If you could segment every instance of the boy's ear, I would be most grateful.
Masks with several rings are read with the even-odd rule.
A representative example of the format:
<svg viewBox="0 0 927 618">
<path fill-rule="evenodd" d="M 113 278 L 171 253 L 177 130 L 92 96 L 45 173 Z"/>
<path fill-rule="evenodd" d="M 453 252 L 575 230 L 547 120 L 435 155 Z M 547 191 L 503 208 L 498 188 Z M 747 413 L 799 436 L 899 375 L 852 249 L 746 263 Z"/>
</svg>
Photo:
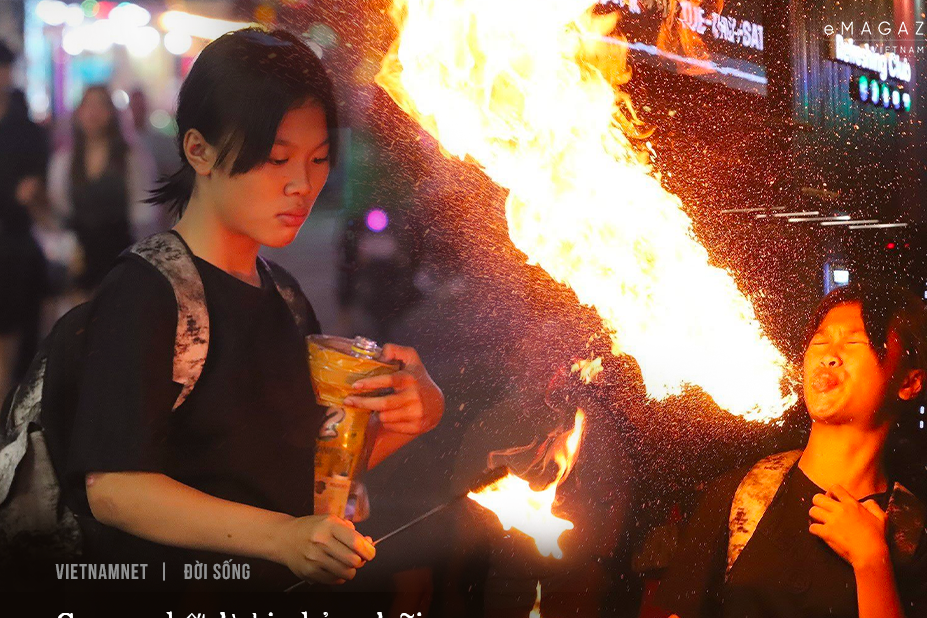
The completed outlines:
<svg viewBox="0 0 927 618">
<path fill-rule="evenodd" d="M 214 147 L 210 145 L 199 131 L 195 129 L 189 129 L 184 136 L 183 145 L 184 154 L 187 160 L 198 175 L 208 176 L 214 168 L 217 153 Z"/>
<path fill-rule="evenodd" d="M 909 371 L 903 379 L 899 388 L 898 396 L 901 400 L 908 401 L 914 400 L 923 390 L 927 376 L 924 370 L 919 369 Z"/>
</svg>

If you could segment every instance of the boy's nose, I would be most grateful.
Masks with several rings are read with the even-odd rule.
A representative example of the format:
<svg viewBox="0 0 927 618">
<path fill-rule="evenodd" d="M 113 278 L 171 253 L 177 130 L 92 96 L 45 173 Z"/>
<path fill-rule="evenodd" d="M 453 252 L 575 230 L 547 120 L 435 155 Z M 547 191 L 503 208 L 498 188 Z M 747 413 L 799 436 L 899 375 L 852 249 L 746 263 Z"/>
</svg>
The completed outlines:
<svg viewBox="0 0 927 618">
<path fill-rule="evenodd" d="M 311 185 L 308 179 L 293 179 L 285 187 L 285 194 L 290 195 L 304 195 L 309 193 L 311 189 Z"/>
<path fill-rule="evenodd" d="M 312 183 L 311 174 L 304 172 L 289 180 L 285 186 L 285 194 L 290 195 L 305 195 L 312 191 Z"/>
</svg>

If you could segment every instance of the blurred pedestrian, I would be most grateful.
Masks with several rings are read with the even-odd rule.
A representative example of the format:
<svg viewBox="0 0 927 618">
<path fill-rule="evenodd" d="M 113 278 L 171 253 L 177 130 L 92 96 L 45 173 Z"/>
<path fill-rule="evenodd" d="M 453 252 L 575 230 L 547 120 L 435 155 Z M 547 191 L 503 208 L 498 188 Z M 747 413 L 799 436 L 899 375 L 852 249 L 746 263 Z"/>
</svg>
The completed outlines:
<svg viewBox="0 0 927 618">
<path fill-rule="evenodd" d="M 39 318 L 39 337 L 43 338 L 50 332 L 55 322 L 69 310 L 81 301 L 82 294 L 77 290 L 76 282 L 83 269 L 83 257 L 76 233 L 65 225 L 65 221 L 53 210 L 48 200 L 43 181 L 36 185 L 24 184 L 19 192 L 30 197 L 23 202 L 27 204 L 32 224 L 32 235 L 40 247 L 46 261 L 46 282 L 45 293 Z"/>
<path fill-rule="evenodd" d="M 66 220 L 77 236 L 83 256 L 83 269 L 78 279 L 78 287 L 87 294 L 96 288 L 119 254 L 135 240 L 158 230 L 158 213 L 144 201 L 155 180 L 153 162 L 146 152 L 129 144 L 121 129 L 117 110 L 106 87 L 98 85 L 87 88 L 74 114 L 72 145 L 55 152 L 49 170 L 49 198 L 55 211 Z"/>
<path fill-rule="evenodd" d="M 381 341 L 390 340 L 393 326 L 412 308 L 421 295 L 415 283 L 421 261 L 420 230 L 400 209 L 387 209 L 377 207 L 351 218 L 346 223 L 339 246 L 338 301 L 344 330 L 352 330 L 347 325 L 351 323 L 351 307 L 358 307 L 370 322 L 362 329 Z"/>
<path fill-rule="evenodd" d="M 10 384 L 22 376 L 36 348 L 39 309 L 44 291 L 44 261 L 41 250 L 32 235 L 28 204 L 42 193 L 48 158 L 47 138 L 43 130 L 29 120 L 24 98 L 11 89 L 12 78 L 11 71 L 16 55 L 0 41 L 0 398 L 4 397 Z"/>
<path fill-rule="evenodd" d="M 129 94 L 129 107 L 139 146 L 144 148 L 153 158 L 158 178 L 167 177 L 177 170 L 181 162 L 175 139 L 167 134 L 158 130 L 154 130 L 150 120 L 148 99 L 144 90 L 137 88 Z"/>
</svg>

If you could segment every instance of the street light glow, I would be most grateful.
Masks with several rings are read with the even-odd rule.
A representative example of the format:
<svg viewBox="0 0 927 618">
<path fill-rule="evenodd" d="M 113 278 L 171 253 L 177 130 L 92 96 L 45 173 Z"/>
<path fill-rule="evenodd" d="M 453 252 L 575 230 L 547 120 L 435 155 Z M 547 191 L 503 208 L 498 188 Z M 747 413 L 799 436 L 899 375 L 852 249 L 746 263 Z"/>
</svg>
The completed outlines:
<svg viewBox="0 0 927 618">
<path fill-rule="evenodd" d="M 163 30 L 167 32 L 174 31 L 184 33 L 190 36 L 209 40 L 213 40 L 226 33 L 248 27 L 253 24 L 245 22 L 232 21 L 210 18 L 181 11 L 167 11 L 161 15 L 159 22 Z"/>
</svg>

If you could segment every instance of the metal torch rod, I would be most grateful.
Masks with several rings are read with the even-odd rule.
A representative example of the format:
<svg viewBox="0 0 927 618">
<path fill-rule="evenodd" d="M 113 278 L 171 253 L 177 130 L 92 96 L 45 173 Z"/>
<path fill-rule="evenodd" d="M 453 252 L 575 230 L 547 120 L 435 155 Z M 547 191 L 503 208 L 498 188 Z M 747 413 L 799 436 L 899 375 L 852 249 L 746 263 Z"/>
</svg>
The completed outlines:
<svg viewBox="0 0 927 618">
<path fill-rule="evenodd" d="M 468 489 L 462 492 L 448 501 L 436 507 L 424 514 L 375 540 L 373 544 L 375 546 L 381 542 L 414 526 L 452 505 L 458 501 L 467 497 L 470 492 L 476 492 L 480 491 L 489 485 L 505 476 L 509 473 L 509 469 L 505 466 L 500 466 L 485 471 L 474 481 Z"/>
<path fill-rule="evenodd" d="M 506 475 L 509 471 L 507 467 L 502 466 L 485 471 L 470 488 L 454 497 L 450 500 L 442 504 L 435 507 L 429 511 L 413 520 L 389 532 L 372 542 L 374 546 L 422 522 L 452 505 L 458 501 L 466 498 L 471 491 L 478 491 Z M 291 586 L 284 591 L 288 593 L 301 586 L 310 582 L 303 580 Z"/>
<path fill-rule="evenodd" d="M 376 546 L 381 542 L 390 538 L 422 522 L 447 508 L 457 501 L 465 497 L 468 494 L 462 494 L 455 497 L 451 500 L 443 504 L 437 506 L 424 514 L 409 522 L 387 533 L 374 541 L 372 545 Z M 311 582 L 303 580 L 287 588 L 284 592 L 288 593 L 302 586 Z"/>
<path fill-rule="evenodd" d="M 456 497 L 450 501 L 440 505 L 432 509 L 426 513 L 411 521 L 388 533 L 375 540 L 372 545 L 376 546 L 381 542 L 414 526 L 443 510 L 450 506 L 455 502 L 467 496 L 463 494 Z"/>
</svg>

